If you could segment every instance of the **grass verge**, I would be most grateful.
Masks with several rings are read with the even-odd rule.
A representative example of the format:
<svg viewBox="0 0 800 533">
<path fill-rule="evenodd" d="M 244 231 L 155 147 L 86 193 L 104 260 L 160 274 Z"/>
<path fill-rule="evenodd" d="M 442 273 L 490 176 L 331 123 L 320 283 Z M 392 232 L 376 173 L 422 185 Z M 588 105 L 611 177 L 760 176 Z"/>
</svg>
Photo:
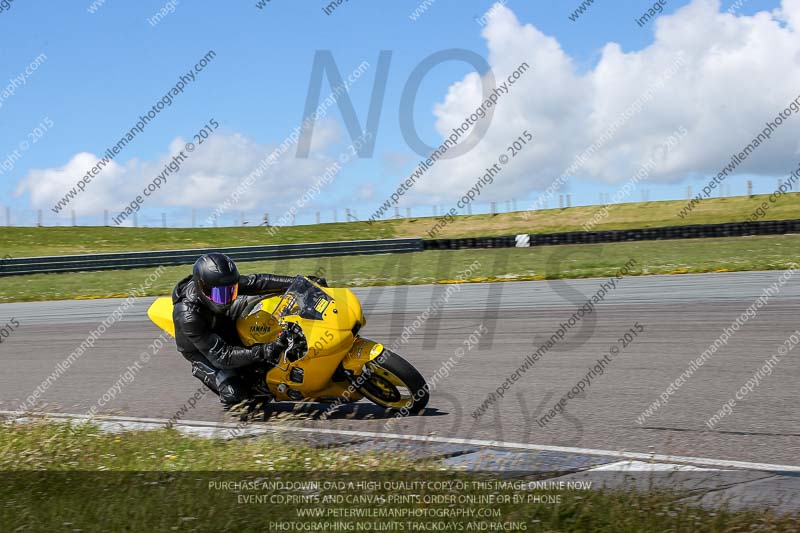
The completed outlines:
<svg viewBox="0 0 800 533">
<path fill-rule="evenodd" d="M 428 238 L 428 232 L 437 221 L 432 216 L 418 218 L 380 221 L 371 224 L 364 222 L 339 223 L 286 227 L 271 236 L 265 227 L 249 227 L 182 229 L 97 227 L 4 227 L 0 255 L 17 257 L 197 248 L 370 239 L 413 237 Z M 608 207 L 608 214 L 593 229 L 598 230 L 642 228 L 743 221 L 763 202 L 768 200 L 768 194 L 749 197 L 713 198 L 705 200 L 684 220 L 676 216 L 685 201 L 671 201 L 619 204 Z M 505 235 L 519 233 L 542 233 L 577 231 L 599 211 L 599 205 L 525 212 L 517 212 L 488 215 L 458 216 L 438 234 L 437 238 L 446 238 Z M 791 193 L 781 197 L 777 203 L 771 204 L 763 220 L 800 219 L 800 193 Z"/>
<path fill-rule="evenodd" d="M 610 276 L 631 259 L 637 260 L 631 274 L 664 274 L 787 269 L 794 262 L 800 263 L 800 235 L 705 239 L 649 241 L 606 244 L 549 246 L 524 249 L 504 249 L 436 251 L 402 254 L 303 259 L 246 263 L 239 265 L 243 273 L 270 272 L 288 275 L 317 273 L 326 276 L 332 285 L 350 287 L 407 284 L 424 284 L 452 280 L 461 272 L 470 269 L 472 281 L 496 281 L 599 277 Z M 19 276 L 0 278 L 0 302 L 112 297 L 126 296 L 130 288 L 138 288 L 151 273 L 152 269 L 129 270 Z M 146 291 L 147 296 L 169 294 L 177 281 L 191 272 L 191 266 L 166 267 L 162 276 Z"/>
<path fill-rule="evenodd" d="M 86 425 L 72 431 L 68 425 L 40 422 L 29 424 L 11 424 L 0 427 L 0 463 L 5 475 L 0 487 L 0 522 L 4 531 L 232 531 L 277 531 L 280 524 L 293 522 L 306 531 L 392 530 L 387 525 L 402 524 L 405 531 L 430 530 L 453 531 L 495 531 L 508 529 L 497 524 L 516 524 L 515 531 L 593 531 L 604 532 L 675 531 L 796 531 L 800 524 L 797 516 L 777 516 L 771 512 L 738 512 L 702 510 L 680 502 L 678 493 L 581 490 L 522 491 L 477 484 L 498 479 L 443 470 L 434 463 L 413 461 L 411 457 L 389 453 L 366 453 L 345 448 L 311 448 L 266 438 L 226 441 L 186 437 L 173 430 L 108 434 Z M 460 490 L 426 488 L 410 490 L 385 483 L 422 481 L 461 482 Z M 541 503 L 513 503 L 513 495 L 527 499 L 531 494 L 550 498 Z M 292 486 L 266 488 L 265 482 L 306 483 L 305 488 Z M 492 517 L 456 516 L 471 509 L 480 510 Z M 254 482 L 253 488 L 223 486 L 221 483 Z M 399 515 L 378 517 L 367 512 L 378 514 L 393 510 Z M 435 497 L 426 502 L 402 496 Z M 325 481 L 344 485 L 324 487 Z M 324 515 L 300 517 L 302 512 Z M 380 485 L 359 486 L 358 482 Z"/>
</svg>

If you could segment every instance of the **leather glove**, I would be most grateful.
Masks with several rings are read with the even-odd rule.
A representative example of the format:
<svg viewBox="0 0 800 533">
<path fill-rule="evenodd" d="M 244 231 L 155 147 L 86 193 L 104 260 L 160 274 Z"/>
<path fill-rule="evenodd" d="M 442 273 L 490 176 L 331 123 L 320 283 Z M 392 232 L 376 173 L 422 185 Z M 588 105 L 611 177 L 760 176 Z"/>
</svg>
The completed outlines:
<svg viewBox="0 0 800 533">
<path fill-rule="evenodd" d="M 287 322 L 278 337 L 278 342 L 285 343 L 288 347 L 286 351 L 287 357 L 290 361 L 295 361 L 307 353 L 307 343 L 302 329 L 298 324 L 291 322 Z"/>
<path fill-rule="evenodd" d="M 297 324 L 293 322 L 287 322 L 282 325 L 282 330 L 278 336 L 277 341 L 286 345 L 291 346 L 296 341 L 300 339 L 304 339 L 304 334 L 302 328 Z"/>
<path fill-rule="evenodd" d="M 252 346 L 251 349 L 256 362 L 267 363 L 274 365 L 278 363 L 280 356 L 287 348 L 288 344 L 279 337 L 277 342 L 257 344 Z"/>
<path fill-rule="evenodd" d="M 322 277 L 312 276 L 307 276 L 308 279 L 324 287 L 328 287 L 327 281 L 326 278 Z"/>
</svg>

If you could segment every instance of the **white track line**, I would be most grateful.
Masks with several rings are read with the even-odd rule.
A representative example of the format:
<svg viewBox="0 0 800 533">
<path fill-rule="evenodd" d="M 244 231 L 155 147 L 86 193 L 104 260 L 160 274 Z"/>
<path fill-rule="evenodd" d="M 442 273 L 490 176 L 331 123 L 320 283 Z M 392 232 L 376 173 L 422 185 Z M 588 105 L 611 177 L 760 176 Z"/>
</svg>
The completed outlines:
<svg viewBox="0 0 800 533">
<path fill-rule="evenodd" d="M 626 460 L 592 467 L 584 471 L 585 472 L 611 471 L 612 472 L 654 472 L 671 471 L 694 472 L 719 471 L 719 469 L 713 468 L 706 468 L 683 464 L 661 463 L 655 463 L 632 460 Z"/>
<path fill-rule="evenodd" d="M 292 432 L 314 434 L 322 434 L 445 444 L 457 444 L 471 446 L 565 453 L 610 457 L 628 460 L 640 460 L 652 462 L 680 463 L 707 466 L 776 472 L 791 472 L 800 473 L 800 466 L 750 462 L 670 455 L 543 445 L 474 439 L 453 438 L 346 430 L 289 426 L 276 426 L 254 423 L 250 423 L 244 426 L 240 423 L 225 423 L 205 421 L 181 421 L 174 426 L 202 427 L 233 430 L 245 427 L 252 429 L 258 428 L 275 432 Z M 137 424 L 146 423 L 167 425 L 168 419 L 113 416 L 94 416 L 93 420 L 101 421 L 130 422 Z M 84 415 L 53 413 L 27 413 L 21 416 L 28 418 L 34 416 L 88 421 L 91 417 Z M 18 417 L 20 413 L 12 411 L 0 411 L 0 415 Z"/>
</svg>

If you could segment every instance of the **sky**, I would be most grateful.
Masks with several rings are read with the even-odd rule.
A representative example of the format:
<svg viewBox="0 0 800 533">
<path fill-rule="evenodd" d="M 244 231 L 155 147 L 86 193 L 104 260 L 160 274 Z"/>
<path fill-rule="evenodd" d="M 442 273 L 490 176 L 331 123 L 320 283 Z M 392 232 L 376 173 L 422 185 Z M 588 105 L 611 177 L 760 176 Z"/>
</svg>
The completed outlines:
<svg viewBox="0 0 800 533">
<path fill-rule="evenodd" d="M 330 9 L 328 1 L 251 0 L 242 2 L 81 0 L 59 2 L 0 0 L 0 189 L 4 199 L 0 220 L 18 225 L 62 225 L 104 223 L 105 210 L 113 220 L 130 205 L 140 226 L 258 224 L 263 218 L 300 222 L 344 220 L 346 208 L 358 219 L 368 219 L 429 155 L 413 137 L 435 148 L 482 105 L 485 98 L 521 65 L 528 66 L 491 107 L 492 112 L 470 126 L 482 136 L 459 139 L 461 154 L 436 161 L 391 207 L 421 215 L 443 212 L 477 186 L 473 210 L 484 213 L 494 201 L 499 208 L 557 207 L 562 194 L 573 204 L 686 198 L 689 187 L 695 194 L 800 94 L 800 0 L 662 1 L 661 12 L 640 25 L 637 21 L 654 2 L 597 0 L 578 14 L 579 1 L 490 1 L 422 0 L 389 2 L 348 0 Z M 769 192 L 798 165 L 800 118 L 789 115 L 713 194 L 744 195 L 749 179 L 757 192 Z M 308 154 L 299 153 L 290 137 L 307 116 L 307 99 L 320 78 L 322 112 L 314 124 Z M 179 83 L 192 77 L 99 171 L 91 171 L 104 154 Z M 331 66 L 350 84 L 332 100 Z M 481 177 L 504 156 L 509 157 L 489 183 Z M 88 172 L 94 172 L 72 198 L 65 197 Z M 374 127 L 358 141 L 367 124 L 371 112 Z M 415 71 L 424 74 L 418 85 L 411 82 Z M 637 175 L 634 189 L 621 188 Z M 164 171 L 180 157 L 177 170 Z M 120 224 L 135 223 L 129 214 Z M 156 180 L 160 186 L 142 194 Z"/>
</svg>

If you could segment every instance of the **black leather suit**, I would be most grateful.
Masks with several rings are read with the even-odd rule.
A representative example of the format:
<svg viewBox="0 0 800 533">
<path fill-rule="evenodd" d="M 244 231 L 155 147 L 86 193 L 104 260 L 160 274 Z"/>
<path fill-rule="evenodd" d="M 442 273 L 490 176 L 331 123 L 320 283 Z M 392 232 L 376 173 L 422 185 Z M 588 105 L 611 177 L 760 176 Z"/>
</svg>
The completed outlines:
<svg viewBox="0 0 800 533">
<path fill-rule="evenodd" d="M 192 374 L 220 396 L 223 403 L 239 403 L 248 397 L 250 387 L 236 370 L 254 363 L 257 359 L 251 348 L 242 346 L 235 325 L 237 319 L 250 311 L 258 298 L 248 298 L 249 296 L 284 293 L 294 278 L 267 274 L 240 276 L 238 297 L 224 314 L 216 314 L 204 305 L 190 275 L 178 283 L 172 293 L 173 311 L 177 348 L 186 359 L 192 362 Z"/>
</svg>

